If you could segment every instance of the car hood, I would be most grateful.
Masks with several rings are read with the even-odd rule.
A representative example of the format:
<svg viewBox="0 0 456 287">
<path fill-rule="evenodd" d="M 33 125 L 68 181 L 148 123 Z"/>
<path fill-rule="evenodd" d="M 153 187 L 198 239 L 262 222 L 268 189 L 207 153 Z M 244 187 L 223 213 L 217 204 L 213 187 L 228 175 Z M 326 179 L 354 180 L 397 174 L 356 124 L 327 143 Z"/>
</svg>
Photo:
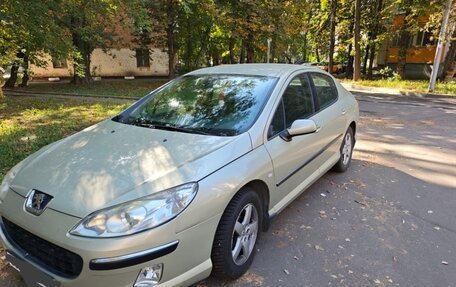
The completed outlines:
<svg viewBox="0 0 456 287">
<path fill-rule="evenodd" d="M 38 190 L 54 197 L 47 207 L 78 217 L 83 217 L 97 210 L 167 189 L 182 184 L 199 180 L 251 150 L 251 142 L 248 133 L 233 137 L 219 137 L 153 129 L 123 124 L 108 120 L 84 130 L 38 151 L 28 159 L 12 183 L 11 188 L 25 197 L 30 189 Z"/>
</svg>

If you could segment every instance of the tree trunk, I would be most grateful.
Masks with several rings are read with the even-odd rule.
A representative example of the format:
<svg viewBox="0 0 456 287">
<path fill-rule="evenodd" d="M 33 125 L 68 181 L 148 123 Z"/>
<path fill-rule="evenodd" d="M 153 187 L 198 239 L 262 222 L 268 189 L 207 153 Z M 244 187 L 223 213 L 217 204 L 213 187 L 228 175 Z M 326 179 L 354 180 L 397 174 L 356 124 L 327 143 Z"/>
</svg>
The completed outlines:
<svg viewBox="0 0 456 287">
<path fill-rule="evenodd" d="M 402 7 L 405 12 L 403 21 L 400 27 L 399 34 L 400 41 L 399 42 L 398 60 L 397 67 L 397 73 L 401 79 L 405 79 L 406 75 L 406 57 L 410 36 L 410 34 L 408 30 L 409 26 L 408 19 L 407 19 L 410 14 L 410 9 L 412 0 L 404 1 L 403 7 Z"/>
<path fill-rule="evenodd" d="M 29 66 L 28 55 L 26 52 L 24 55 L 23 62 L 23 66 L 24 68 L 22 80 L 21 84 L 18 86 L 23 87 L 27 87 L 29 79 L 30 79 L 29 74 Z"/>
<path fill-rule="evenodd" d="M 246 45 L 247 55 L 247 63 L 254 63 L 254 51 L 253 34 L 249 32 Z"/>
<path fill-rule="evenodd" d="M 320 58 L 318 46 L 317 48 L 316 46 L 315 51 L 317 62 L 320 62 Z"/>
<path fill-rule="evenodd" d="M 348 58 L 346 70 L 345 75 L 345 77 L 351 79 L 353 76 L 353 68 L 354 58 L 351 54 L 351 53 L 353 49 L 353 45 L 351 42 L 348 47 L 348 49 L 347 54 L 349 55 Z"/>
<path fill-rule="evenodd" d="M 334 62 L 333 62 L 335 43 L 335 34 L 336 20 L 337 4 L 337 0 L 331 0 L 331 5 L 330 26 L 330 38 L 329 55 L 328 72 L 332 74 L 333 72 L 333 68 Z"/>
<path fill-rule="evenodd" d="M 360 70 L 361 66 L 361 60 L 360 39 L 360 26 L 361 4 L 361 0 L 356 0 L 355 5 L 355 12 L 354 33 L 354 44 L 355 48 L 354 65 L 354 69 L 353 80 L 356 81 L 360 80 L 361 76 Z"/>
<path fill-rule="evenodd" d="M 446 55 L 443 65 L 443 70 L 440 79 L 442 81 L 444 81 L 447 73 L 449 72 L 453 65 L 456 60 L 456 28 L 455 28 L 452 34 L 452 39 L 453 39 L 450 43 L 450 47 Z"/>
<path fill-rule="evenodd" d="M 306 63 L 307 61 L 307 33 L 304 33 L 303 48 L 303 60 L 302 58 L 303 63 Z"/>
<path fill-rule="evenodd" d="M 236 63 L 234 53 L 235 40 L 234 37 L 231 36 L 229 40 L 229 54 L 230 64 L 234 64 Z"/>
<path fill-rule="evenodd" d="M 213 65 L 216 66 L 220 65 L 220 56 L 218 52 L 219 51 L 214 51 L 213 54 L 212 59 L 213 57 Z"/>
<path fill-rule="evenodd" d="M 90 66 L 91 60 L 91 51 L 85 50 L 85 48 L 86 44 L 82 43 L 82 50 L 79 50 L 82 54 L 80 59 L 74 59 L 74 73 L 72 83 L 77 84 L 89 84 L 92 82 Z M 78 50 L 80 48 L 76 46 Z"/>
<path fill-rule="evenodd" d="M 375 57 L 376 47 L 375 43 L 372 43 L 370 48 L 369 59 L 367 73 L 367 77 L 368 79 L 372 79 L 373 73 L 373 64 Z"/>
<path fill-rule="evenodd" d="M 373 63 L 375 58 L 376 50 L 376 43 L 377 37 L 380 31 L 381 23 L 380 24 L 381 19 L 381 15 L 383 8 L 383 0 L 377 0 L 376 4 L 377 4 L 375 12 L 375 21 L 371 32 L 372 38 L 373 41 L 370 44 L 369 64 L 368 65 L 367 75 L 368 79 L 372 79 L 373 73 Z"/>
<path fill-rule="evenodd" d="M 362 74 L 365 75 L 366 75 L 367 71 L 367 62 L 369 57 L 370 47 L 370 46 L 369 43 L 366 47 L 365 51 L 365 55 L 363 61 Z"/>
<path fill-rule="evenodd" d="M 168 0 L 166 6 L 167 25 L 166 30 L 167 37 L 168 57 L 168 63 L 169 79 L 173 79 L 175 76 L 176 54 L 177 54 L 176 47 L 176 42 L 174 33 L 176 25 L 176 19 L 177 8 L 178 2 L 174 0 Z"/>
<path fill-rule="evenodd" d="M 243 38 L 241 45 L 240 59 L 239 63 L 245 63 L 245 52 L 246 48 L 245 41 Z"/>
<path fill-rule="evenodd" d="M 90 60 L 91 54 L 94 48 L 91 47 L 91 43 L 87 42 L 79 33 L 73 33 L 72 36 L 72 41 L 75 48 L 81 54 L 76 57 L 73 57 L 74 67 L 74 73 L 72 83 L 77 84 L 89 84 L 92 80 L 90 70 Z M 85 27 L 85 19 L 84 17 L 81 19 L 75 18 L 71 18 L 71 25 L 80 28 Z"/>
<path fill-rule="evenodd" d="M 16 84 L 18 74 L 19 66 L 17 63 L 14 63 L 11 68 L 10 77 L 6 82 L 4 86 L 6 88 L 8 88 L 13 89 L 15 86 L 15 82 Z"/>
<path fill-rule="evenodd" d="M 174 47 L 174 34 L 172 30 L 168 29 L 167 35 L 168 55 L 168 63 L 169 79 L 173 79 L 175 76 L 175 55 L 176 55 Z"/>
</svg>

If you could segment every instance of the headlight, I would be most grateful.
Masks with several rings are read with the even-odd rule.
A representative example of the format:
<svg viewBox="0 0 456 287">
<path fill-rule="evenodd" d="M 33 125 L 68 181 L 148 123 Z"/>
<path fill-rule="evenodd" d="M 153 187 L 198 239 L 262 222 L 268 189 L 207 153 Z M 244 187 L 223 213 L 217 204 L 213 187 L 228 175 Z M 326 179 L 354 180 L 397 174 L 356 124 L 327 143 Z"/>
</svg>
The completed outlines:
<svg viewBox="0 0 456 287">
<path fill-rule="evenodd" d="M 179 186 L 145 197 L 112 207 L 95 212 L 85 218 L 70 231 L 70 234 L 86 237 L 115 237 L 133 234 L 156 227 L 173 219 L 189 205 L 197 193 L 198 187 L 197 183 L 190 183 Z"/>
<path fill-rule="evenodd" d="M 19 163 L 10 170 L 4 177 L 2 182 L 0 186 L 0 203 L 3 201 L 8 191 L 13 180 L 22 167 L 23 165 L 23 161 L 22 161 Z"/>
</svg>

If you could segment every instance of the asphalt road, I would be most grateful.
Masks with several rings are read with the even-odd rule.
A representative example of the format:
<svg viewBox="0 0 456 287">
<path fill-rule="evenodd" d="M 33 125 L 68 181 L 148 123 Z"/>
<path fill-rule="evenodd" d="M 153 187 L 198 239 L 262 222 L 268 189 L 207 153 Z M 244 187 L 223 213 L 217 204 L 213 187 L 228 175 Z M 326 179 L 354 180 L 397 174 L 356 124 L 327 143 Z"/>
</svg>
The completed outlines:
<svg viewBox="0 0 456 287">
<path fill-rule="evenodd" d="M 399 98 L 365 94 L 358 96 L 360 105 L 361 117 L 352 165 L 346 173 L 340 174 L 329 172 L 306 191 L 275 219 L 269 232 L 263 233 L 258 245 L 258 251 L 249 272 L 235 282 L 225 282 L 210 278 L 202 282 L 200 286 L 433 286 L 456 286 L 456 101 L 448 99 L 429 99 Z"/>
<path fill-rule="evenodd" d="M 359 95 L 361 115 L 352 165 L 346 173 L 340 174 L 329 172 L 306 191 L 275 219 L 269 231 L 261 234 L 255 260 L 248 273 L 233 283 L 210 278 L 202 282 L 198 286 L 409 286 L 456 286 L 456 100 L 446 99 L 415 99 L 363 94 Z M 0 259 L 0 286 L 23 286 L 16 272 Z"/>
</svg>

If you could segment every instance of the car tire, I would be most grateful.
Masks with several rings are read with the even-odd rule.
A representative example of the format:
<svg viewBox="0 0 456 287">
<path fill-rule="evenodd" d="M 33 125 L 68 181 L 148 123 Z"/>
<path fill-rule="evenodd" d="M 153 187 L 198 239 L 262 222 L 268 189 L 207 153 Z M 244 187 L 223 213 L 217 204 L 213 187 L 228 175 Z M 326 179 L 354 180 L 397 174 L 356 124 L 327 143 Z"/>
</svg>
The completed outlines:
<svg viewBox="0 0 456 287">
<path fill-rule="evenodd" d="M 262 207 L 259 195 L 252 188 L 244 188 L 235 195 L 225 210 L 220 221 L 216 232 L 212 249 L 211 259 L 213 264 L 212 274 L 217 277 L 228 279 L 236 279 L 245 273 L 251 264 L 256 251 L 255 246 L 260 233 L 260 229 L 262 225 Z"/>
<path fill-rule="evenodd" d="M 332 170 L 338 172 L 345 172 L 348 168 L 351 162 L 354 145 L 354 138 L 353 131 L 351 127 L 349 127 L 344 136 L 340 149 L 340 157 L 338 162 L 333 166 Z"/>
</svg>

